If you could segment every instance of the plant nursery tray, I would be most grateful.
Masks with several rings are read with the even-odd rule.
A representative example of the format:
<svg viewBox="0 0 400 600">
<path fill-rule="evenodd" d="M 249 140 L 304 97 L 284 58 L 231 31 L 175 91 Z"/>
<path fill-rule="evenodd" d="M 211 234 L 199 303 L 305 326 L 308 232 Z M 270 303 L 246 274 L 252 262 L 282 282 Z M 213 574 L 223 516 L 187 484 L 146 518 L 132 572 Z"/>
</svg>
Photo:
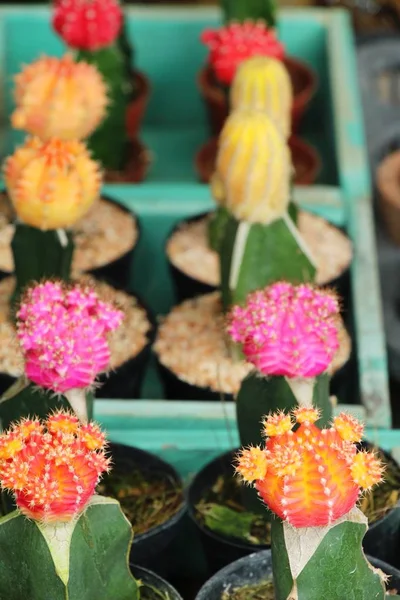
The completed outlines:
<svg viewBox="0 0 400 600">
<path fill-rule="evenodd" d="M 361 105 L 358 92 L 354 42 L 347 12 L 341 10 L 291 9 L 281 11 L 279 18 L 279 33 L 289 53 L 309 63 L 317 73 L 319 81 L 318 91 L 301 130 L 301 136 L 317 148 L 322 158 L 323 166 L 316 186 L 296 188 L 295 194 L 302 206 L 319 214 L 346 230 L 354 244 L 354 259 L 351 272 L 352 299 L 359 379 L 359 402 L 347 407 L 366 419 L 369 428 L 381 428 L 374 439 L 387 448 L 395 439 L 386 431 L 391 425 L 385 340 L 383 330 L 371 202 L 371 188 L 365 147 Z M 194 156 L 199 147 L 209 136 L 205 112 L 196 83 L 196 76 L 205 59 L 206 51 L 199 41 L 201 30 L 220 23 L 221 17 L 216 7 L 127 8 L 128 29 L 135 46 L 135 63 L 151 80 L 152 94 L 141 136 L 153 159 L 146 182 L 140 185 L 114 184 L 105 186 L 105 193 L 136 212 L 140 220 L 142 235 L 134 260 L 131 284 L 156 314 L 165 314 L 175 302 L 164 249 L 167 234 L 179 220 L 212 209 L 214 205 L 207 186 L 199 183 L 194 170 Z M 163 401 L 155 370 L 150 365 L 142 395 L 147 401 L 97 401 L 96 414 L 107 427 L 113 440 L 140 446 L 166 456 L 184 473 L 192 472 L 217 453 L 237 443 L 232 406 L 204 403 Z M 63 51 L 63 45 L 51 30 L 50 13 L 46 6 L 7 6 L 0 9 L 0 65 L 2 112 L 1 156 L 5 157 L 22 138 L 21 134 L 10 130 L 8 118 L 13 106 L 12 94 L 13 76 L 22 66 L 43 54 L 60 55 Z"/>
</svg>

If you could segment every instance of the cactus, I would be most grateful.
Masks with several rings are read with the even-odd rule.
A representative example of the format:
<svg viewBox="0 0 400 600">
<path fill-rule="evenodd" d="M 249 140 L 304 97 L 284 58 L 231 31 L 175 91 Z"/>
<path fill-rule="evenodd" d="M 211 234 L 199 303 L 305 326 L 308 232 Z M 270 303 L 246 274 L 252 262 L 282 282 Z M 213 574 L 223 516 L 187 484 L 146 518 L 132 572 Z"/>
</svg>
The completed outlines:
<svg viewBox="0 0 400 600">
<path fill-rule="evenodd" d="M 130 573 L 128 566 L 128 554 L 132 536 L 131 527 L 116 500 L 92 495 L 101 475 L 110 469 L 110 460 L 105 453 L 105 436 L 95 423 L 80 424 L 76 417 L 63 410 L 50 415 L 43 423 L 36 419 L 24 419 L 0 436 L 0 480 L 2 488 L 13 494 L 17 509 L 0 520 L 0 558 L 2 566 L 0 577 L 0 597 L 12 600 L 75 599 L 83 600 L 139 600 L 139 586 Z"/>
<path fill-rule="evenodd" d="M 285 138 L 289 138 L 291 131 L 291 110 L 293 99 L 293 93 L 290 77 L 282 61 L 267 56 L 256 56 L 244 61 L 239 65 L 230 90 L 230 102 L 232 110 L 258 110 L 268 115 Z"/>
<path fill-rule="evenodd" d="M 208 62 L 217 81 L 224 86 L 230 86 L 235 76 L 237 68 L 245 60 L 254 56 L 266 56 L 278 59 L 283 59 L 285 53 L 284 48 L 277 38 L 274 30 L 269 28 L 261 21 L 246 20 L 243 24 L 233 23 L 218 29 L 206 29 L 201 36 L 201 40 L 209 49 Z"/>
<path fill-rule="evenodd" d="M 12 126 L 17 129 L 22 129 L 44 141 L 56 138 L 63 140 L 79 140 L 88 137 L 105 117 L 107 104 L 107 88 L 101 76 L 95 67 L 85 62 L 75 62 L 69 53 L 60 59 L 52 57 L 43 57 L 26 66 L 15 78 L 15 98 L 16 108 L 11 117 Z"/>
<path fill-rule="evenodd" d="M 88 144 L 95 159 L 100 161 L 107 170 L 123 170 L 127 159 L 128 139 L 126 129 L 126 115 L 128 104 L 132 97 L 132 75 L 127 67 L 127 50 L 121 48 L 120 34 L 123 23 L 123 16 L 121 8 L 117 0 L 58 0 L 54 8 L 53 27 L 71 49 L 75 50 L 77 60 L 95 65 L 102 76 L 108 88 L 109 105 L 106 117 L 101 125 L 89 139 Z"/>
<path fill-rule="evenodd" d="M 293 410 L 294 422 L 290 415 L 282 412 L 269 414 L 263 424 L 263 432 L 266 439 L 264 447 L 252 447 L 242 450 L 237 457 L 237 472 L 244 481 L 255 488 L 263 501 L 276 516 L 272 521 L 272 548 L 275 600 L 310 600 L 356 598 L 360 600 L 385 600 L 384 578 L 381 573 L 368 564 L 360 543 L 367 530 L 367 519 L 355 505 L 361 493 L 369 490 L 382 479 L 383 466 L 373 453 L 357 450 L 356 443 L 362 439 L 363 427 L 354 417 L 344 413 L 335 418 L 331 427 L 322 430 L 315 426 L 320 414 L 316 408 L 303 406 Z"/>
<path fill-rule="evenodd" d="M 233 304 L 244 302 L 248 293 L 282 278 L 298 283 L 313 281 L 315 274 L 315 266 L 307 249 L 288 213 L 290 209 L 290 179 L 291 161 L 289 149 L 284 139 L 270 118 L 262 112 L 240 110 L 230 113 L 220 136 L 216 168 L 211 184 L 215 200 L 231 214 L 224 222 L 219 244 L 222 301 L 225 311 Z"/>
<path fill-rule="evenodd" d="M 16 277 L 16 287 L 12 301 L 13 305 L 17 302 L 23 289 L 33 281 L 55 276 L 65 280 L 69 280 L 73 249 L 72 233 L 64 231 L 84 216 L 98 196 L 100 191 L 101 179 L 98 164 L 91 159 L 84 145 L 77 141 L 62 141 L 55 138 L 45 142 L 35 138 L 29 138 L 5 161 L 4 174 L 6 188 L 18 218 L 12 243 Z"/>
<path fill-rule="evenodd" d="M 14 396 L 12 389 L 0 405 L 0 415 L 4 427 L 16 419 L 35 413 L 43 416 L 59 404 L 56 394 L 61 395 L 64 407 L 67 400 L 81 421 L 87 421 L 92 411 L 92 397 L 91 392 L 98 374 L 107 370 L 110 360 L 110 350 L 107 336 L 119 326 L 123 318 L 123 313 L 110 304 L 100 300 L 94 290 L 88 287 L 68 286 L 61 282 L 47 282 L 28 289 L 22 299 L 17 316 L 17 336 L 24 356 L 26 380 L 31 384 L 21 390 L 17 389 Z M 32 384 L 39 386 L 38 393 Z"/>
<path fill-rule="evenodd" d="M 221 0 L 222 10 L 223 8 L 225 22 L 229 22 L 235 20 L 242 22 L 249 19 L 260 20 L 264 20 L 269 26 L 274 27 L 276 24 L 276 18 L 277 4 L 276 0 Z"/>
<path fill-rule="evenodd" d="M 309 285 L 294 286 L 285 282 L 279 282 L 249 295 L 245 306 L 234 306 L 228 318 L 228 332 L 234 342 L 240 344 L 246 360 L 256 367 L 242 383 L 236 402 L 236 414 L 241 445 L 255 445 L 261 442 L 259 424 L 265 412 L 290 410 L 298 406 L 317 406 L 320 412 L 319 425 L 326 425 L 332 417 L 332 407 L 329 395 L 329 377 L 326 372 L 339 346 L 338 335 L 339 303 L 333 294 L 315 289 Z M 255 496 L 252 491 L 243 491 L 244 500 L 248 509 L 260 511 L 260 504 L 254 502 Z"/>
</svg>

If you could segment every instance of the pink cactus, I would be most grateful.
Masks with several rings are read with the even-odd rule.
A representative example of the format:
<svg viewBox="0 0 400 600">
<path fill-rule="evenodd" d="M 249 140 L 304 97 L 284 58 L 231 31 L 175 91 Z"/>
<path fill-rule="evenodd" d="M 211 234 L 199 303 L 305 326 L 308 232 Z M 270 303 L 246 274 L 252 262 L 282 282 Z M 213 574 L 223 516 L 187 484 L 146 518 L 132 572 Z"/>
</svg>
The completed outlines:
<svg viewBox="0 0 400 600">
<path fill-rule="evenodd" d="M 302 377 L 314 377 L 324 372 L 330 364 L 338 348 L 338 326 L 339 302 L 333 293 L 319 290 L 309 285 L 296 286 L 285 282 L 278 282 L 262 290 L 249 294 L 245 307 L 235 306 L 230 314 L 228 331 L 234 341 L 242 344 L 245 357 L 264 375 L 286 376 L 291 378 Z"/>
<path fill-rule="evenodd" d="M 93 289 L 79 286 L 69 287 L 60 282 L 47 282 L 28 289 L 22 300 L 17 316 L 17 332 L 21 347 L 25 356 L 25 373 L 30 380 L 42 387 L 61 394 L 73 389 L 80 389 L 92 386 L 97 375 L 107 369 L 110 359 L 110 351 L 107 334 L 119 326 L 123 318 L 123 313 L 107 303 L 100 301 Z"/>
</svg>

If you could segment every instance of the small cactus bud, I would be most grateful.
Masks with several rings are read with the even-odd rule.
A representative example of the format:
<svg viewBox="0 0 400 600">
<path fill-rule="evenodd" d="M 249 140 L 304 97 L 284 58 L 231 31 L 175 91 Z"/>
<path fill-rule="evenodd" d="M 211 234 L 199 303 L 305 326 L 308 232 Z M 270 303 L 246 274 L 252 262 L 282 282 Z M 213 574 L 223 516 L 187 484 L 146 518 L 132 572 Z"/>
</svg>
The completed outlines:
<svg viewBox="0 0 400 600">
<path fill-rule="evenodd" d="M 66 54 L 63 58 L 45 57 L 39 59 L 24 68 L 22 72 L 15 77 L 16 88 L 15 93 L 16 109 L 11 117 L 12 126 L 18 129 L 22 129 L 33 135 L 38 136 L 43 142 L 55 137 L 64 140 L 84 139 L 92 133 L 103 119 L 106 113 L 107 97 L 107 88 L 101 76 L 96 67 L 85 62 L 75 62 L 70 54 Z"/>
<path fill-rule="evenodd" d="M 0 435 L 0 480 L 2 488 L 14 493 L 16 504 L 25 516 L 48 523 L 58 521 L 70 521 L 83 511 L 94 492 L 101 474 L 109 470 L 110 459 L 105 456 L 105 436 L 96 424 L 80 425 L 78 419 L 67 412 L 61 411 L 51 415 L 42 423 L 37 420 L 23 420 L 15 425 L 8 431 Z"/>
<path fill-rule="evenodd" d="M 277 38 L 275 30 L 267 27 L 263 21 L 255 21 L 248 20 L 243 23 L 233 22 L 226 26 L 218 29 L 207 29 L 202 33 L 201 40 L 209 49 L 209 63 L 216 77 L 222 84 L 230 85 L 235 75 L 237 68 L 242 61 L 254 56 L 268 56 L 283 60 L 284 54 L 284 48 Z"/>
<path fill-rule="evenodd" d="M 64 228 L 70 227 L 84 216 L 99 195 L 101 183 L 101 176 L 98 163 L 92 160 L 84 144 L 77 141 L 62 141 L 55 138 L 44 143 L 37 138 L 28 138 L 4 163 L 4 176 L 9 195 L 18 217 L 24 224 L 44 230 Z"/>
<path fill-rule="evenodd" d="M 285 138 L 289 137 L 291 129 L 291 110 L 293 99 L 292 84 L 288 73 L 282 61 L 268 57 L 256 56 L 245 61 L 238 67 L 230 92 L 231 110 L 257 110 L 268 115 Z"/>
<path fill-rule="evenodd" d="M 122 10 L 118 0 L 56 0 L 53 18 L 53 28 L 62 38 L 68 46 L 75 49 L 95 51 L 112 44 L 116 39 L 121 29 L 122 23 Z"/>
<path fill-rule="evenodd" d="M 220 136 L 215 172 L 211 189 L 216 195 L 215 200 L 226 207 L 238 220 L 267 224 L 285 215 L 289 204 L 290 189 L 291 155 L 285 140 L 268 115 L 255 111 L 238 110 L 231 113 L 227 119 Z"/>
<path fill-rule="evenodd" d="M 47 282 L 28 289 L 22 299 L 17 316 L 17 333 L 25 361 L 25 371 L 27 378 L 40 386 L 58 393 L 65 393 L 71 390 L 88 388 L 94 384 L 96 376 L 107 369 L 110 361 L 110 350 L 107 337 L 109 332 L 116 329 L 122 321 L 123 313 L 112 306 L 100 300 L 95 292 L 88 287 L 69 287 L 60 282 Z"/>
<path fill-rule="evenodd" d="M 339 305 L 336 297 L 333 293 L 317 289 L 305 284 L 297 286 L 284 282 L 278 282 L 264 289 L 248 294 L 245 307 L 235 306 L 228 317 L 228 331 L 234 341 L 243 345 L 243 351 L 248 362 L 252 363 L 258 371 L 265 375 L 283 376 L 291 378 L 313 378 L 327 370 L 339 346 L 338 332 Z M 313 413 L 309 413 L 308 420 L 312 423 Z"/>
<path fill-rule="evenodd" d="M 248 483 L 252 483 L 267 506 L 283 520 L 295 527 L 309 527 L 329 525 L 350 511 L 356 503 L 362 490 L 368 490 L 382 480 L 383 466 L 373 453 L 357 451 L 355 444 L 342 437 L 334 425 L 328 429 L 321 430 L 313 423 L 319 416 L 317 411 L 307 407 L 294 410 L 295 421 L 299 427 L 295 430 L 284 428 L 273 436 L 268 438 L 263 449 L 244 449 L 237 456 L 236 472 Z M 284 416 L 280 413 L 269 415 L 266 419 L 265 424 L 284 423 Z M 353 418 L 354 427 L 358 430 L 362 426 Z M 339 423 L 347 419 L 348 415 L 339 415 Z"/>
</svg>

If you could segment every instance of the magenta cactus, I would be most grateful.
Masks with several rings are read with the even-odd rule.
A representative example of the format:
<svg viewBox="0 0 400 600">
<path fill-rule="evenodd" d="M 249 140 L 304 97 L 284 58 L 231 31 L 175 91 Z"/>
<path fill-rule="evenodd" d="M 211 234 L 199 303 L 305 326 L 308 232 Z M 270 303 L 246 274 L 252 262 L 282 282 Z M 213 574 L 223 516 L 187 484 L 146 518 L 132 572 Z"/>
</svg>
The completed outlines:
<svg viewBox="0 0 400 600">
<path fill-rule="evenodd" d="M 296 286 L 285 282 L 278 282 L 264 289 L 249 294 L 245 307 L 235 306 L 230 314 L 228 331 L 235 342 L 241 343 L 247 360 L 255 366 L 258 371 L 265 375 L 283 376 L 291 378 L 312 378 L 324 372 L 329 366 L 339 346 L 338 331 L 339 304 L 337 299 L 332 293 L 319 290 L 309 285 Z"/>
</svg>

